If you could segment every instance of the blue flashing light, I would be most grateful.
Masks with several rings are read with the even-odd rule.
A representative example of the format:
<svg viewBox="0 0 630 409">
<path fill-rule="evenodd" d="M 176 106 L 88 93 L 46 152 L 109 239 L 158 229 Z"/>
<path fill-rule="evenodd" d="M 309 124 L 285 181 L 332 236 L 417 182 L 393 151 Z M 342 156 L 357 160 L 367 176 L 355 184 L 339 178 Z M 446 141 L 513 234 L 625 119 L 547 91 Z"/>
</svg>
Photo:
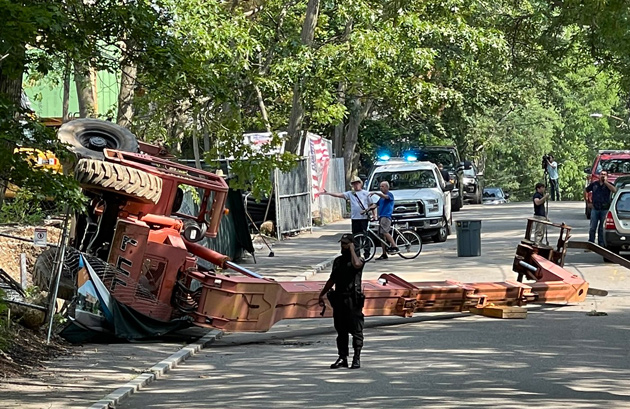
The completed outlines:
<svg viewBox="0 0 630 409">
<path fill-rule="evenodd" d="M 387 154 L 383 154 L 379 156 L 379 160 L 385 161 L 389 161 L 390 160 L 390 156 Z"/>
<path fill-rule="evenodd" d="M 405 160 L 409 162 L 414 162 L 418 160 L 417 156 L 410 154 L 409 154 L 405 156 Z"/>
</svg>

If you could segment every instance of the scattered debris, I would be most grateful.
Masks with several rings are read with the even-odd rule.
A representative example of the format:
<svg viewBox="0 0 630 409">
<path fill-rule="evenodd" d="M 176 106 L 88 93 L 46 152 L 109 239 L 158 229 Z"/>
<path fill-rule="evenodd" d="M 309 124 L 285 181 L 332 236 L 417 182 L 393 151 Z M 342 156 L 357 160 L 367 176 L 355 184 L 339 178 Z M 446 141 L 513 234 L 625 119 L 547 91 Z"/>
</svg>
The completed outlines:
<svg viewBox="0 0 630 409">
<path fill-rule="evenodd" d="M 607 316 L 609 315 L 605 312 L 599 312 L 595 310 L 592 310 L 585 315 L 590 316 Z"/>
<path fill-rule="evenodd" d="M 522 307 L 510 306 L 495 306 L 494 305 L 481 308 L 470 308 L 470 312 L 473 314 L 496 318 L 509 319 L 525 319 L 527 316 L 527 309 Z"/>
</svg>

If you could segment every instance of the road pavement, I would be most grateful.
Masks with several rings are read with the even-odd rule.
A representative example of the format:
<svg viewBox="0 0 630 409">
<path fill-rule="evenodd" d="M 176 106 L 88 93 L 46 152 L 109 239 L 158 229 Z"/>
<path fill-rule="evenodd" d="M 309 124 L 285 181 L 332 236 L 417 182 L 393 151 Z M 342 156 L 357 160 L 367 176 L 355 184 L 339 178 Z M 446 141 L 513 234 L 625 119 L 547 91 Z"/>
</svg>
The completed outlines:
<svg viewBox="0 0 630 409">
<path fill-rule="evenodd" d="M 565 267 L 590 281 L 592 286 L 611 291 L 608 297 L 589 297 L 585 303 L 569 306 L 550 305 L 532 307 L 526 320 L 499 320 L 465 314 L 418 314 L 413 318 L 367 318 L 366 342 L 360 370 L 331 370 L 327 368 L 336 357 L 331 319 L 283 321 L 266 334 L 228 334 L 202 353 L 122 403 L 122 408 L 216 408 L 373 407 L 427 407 L 432 408 L 481 407 L 518 408 L 533 405 L 544 408 L 570 407 L 575 408 L 630 407 L 630 282 L 626 268 L 604 263 L 599 255 L 570 249 Z M 515 278 L 511 265 L 516 245 L 523 236 L 526 218 L 531 214 L 531 204 L 512 204 L 505 206 L 467 206 L 455 216 L 456 220 L 482 219 L 482 257 L 456 258 L 456 241 L 454 237 L 441 244 L 426 244 L 420 257 L 410 261 L 395 257 L 383 262 L 369 262 L 365 269 L 365 278 L 372 279 L 385 272 L 394 273 L 409 281 L 454 279 L 461 281 L 501 281 Z M 573 225 L 575 239 L 586 239 L 588 222 L 583 215 L 583 203 L 550 203 L 550 219 Z M 323 270 L 312 279 L 325 280 L 329 273 Z M 604 316 L 586 315 L 593 310 L 608 313 Z"/>
</svg>

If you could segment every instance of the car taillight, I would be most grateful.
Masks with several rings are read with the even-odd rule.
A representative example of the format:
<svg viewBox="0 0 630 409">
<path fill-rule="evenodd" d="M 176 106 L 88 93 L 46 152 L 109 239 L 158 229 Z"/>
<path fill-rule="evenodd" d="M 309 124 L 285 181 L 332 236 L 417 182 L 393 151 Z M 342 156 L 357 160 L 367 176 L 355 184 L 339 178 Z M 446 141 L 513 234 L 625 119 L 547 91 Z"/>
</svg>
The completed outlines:
<svg viewBox="0 0 630 409">
<path fill-rule="evenodd" d="M 608 213 L 605 220 L 605 229 L 608 230 L 616 230 L 616 228 L 614 220 L 611 212 L 608 212 Z"/>
</svg>

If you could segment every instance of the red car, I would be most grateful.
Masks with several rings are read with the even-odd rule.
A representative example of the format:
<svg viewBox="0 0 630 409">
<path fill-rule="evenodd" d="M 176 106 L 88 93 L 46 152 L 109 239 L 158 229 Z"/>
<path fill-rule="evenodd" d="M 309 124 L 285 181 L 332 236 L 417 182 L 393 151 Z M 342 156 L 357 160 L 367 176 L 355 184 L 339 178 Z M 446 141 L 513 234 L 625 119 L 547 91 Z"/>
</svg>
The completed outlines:
<svg viewBox="0 0 630 409">
<path fill-rule="evenodd" d="M 600 150 L 595 159 L 592 166 L 585 168 L 585 171 L 588 175 L 586 182 L 587 187 L 591 182 L 599 180 L 599 173 L 603 170 L 608 171 L 608 178 L 609 182 L 614 183 L 617 178 L 623 175 L 630 175 L 630 150 Z M 588 192 L 585 204 L 585 214 L 588 220 L 590 219 L 591 209 L 588 204 L 591 202 L 591 193 Z"/>
</svg>

